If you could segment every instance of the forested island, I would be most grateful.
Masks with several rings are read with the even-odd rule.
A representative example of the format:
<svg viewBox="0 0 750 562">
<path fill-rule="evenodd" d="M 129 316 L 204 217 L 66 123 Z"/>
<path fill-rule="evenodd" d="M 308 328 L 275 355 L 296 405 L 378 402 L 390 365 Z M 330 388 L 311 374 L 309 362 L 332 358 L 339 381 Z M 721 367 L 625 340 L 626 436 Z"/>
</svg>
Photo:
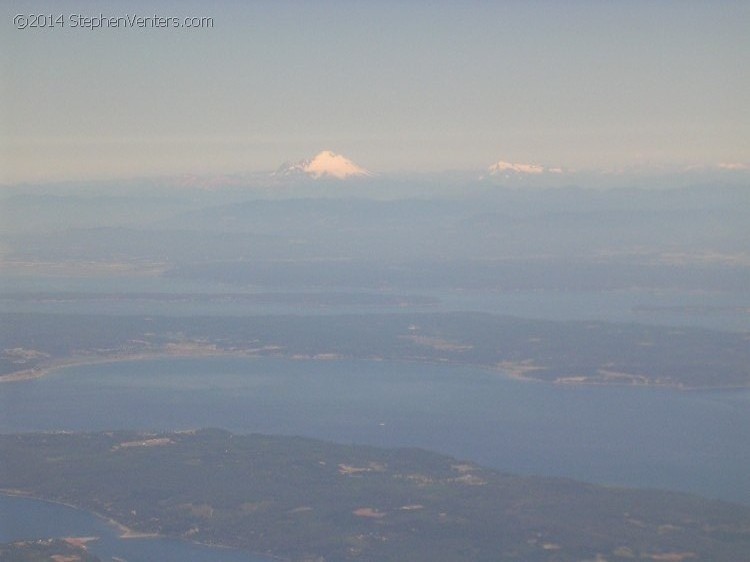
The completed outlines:
<svg viewBox="0 0 750 562">
<path fill-rule="evenodd" d="M 470 312 L 442 313 L 358 314 L 327 316 L 212 316 L 190 317 L 41 314 L 0 313 L 0 382 L 38 377 L 58 367 L 72 364 L 171 356 L 193 357 L 214 355 L 257 356 L 328 360 L 341 358 L 458 364 L 488 368 L 520 379 L 566 384 L 607 384 L 664 386 L 688 389 L 711 388 L 743 388 L 750 385 L 750 347 L 745 333 L 593 321 L 546 321 Z"/>
<path fill-rule="evenodd" d="M 735 562 L 750 552 L 750 508 L 677 493 L 608 488 L 559 479 L 510 475 L 423 450 L 339 445 L 306 438 L 231 434 L 220 429 L 161 433 L 132 432 L 16 434 L 0 436 L 0 487 L 4 492 L 69 503 L 111 518 L 136 533 L 176 537 L 209 544 L 232 546 L 288 560 L 326 560 L 498 561 L 649 560 Z"/>
</svg>

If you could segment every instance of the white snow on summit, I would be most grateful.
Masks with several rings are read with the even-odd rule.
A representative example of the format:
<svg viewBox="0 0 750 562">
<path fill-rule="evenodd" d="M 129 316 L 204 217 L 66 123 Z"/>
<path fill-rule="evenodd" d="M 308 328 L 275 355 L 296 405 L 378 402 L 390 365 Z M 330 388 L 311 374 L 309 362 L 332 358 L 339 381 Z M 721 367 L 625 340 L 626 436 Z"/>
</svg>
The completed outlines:
<svg viewBox="0 0 750 562">
<path fill-rule="evenodd" d="M 327 150 L 319 153 L 313 158 L 301 161 L 297 163 L 285 163 L 273 174 L 276 176 L 307 176 L 316 179 L 330 177 L 328 178 L 344 179 L 352 177 L 367 177 L 373 175 L 369 172 L 343 156 Z"/>
<path fill-rule="evenodd" d="M 543 166 L 535 164 L 517 163 L 511 163 L 503 161 L 499 161 L 488 168 L 488 174 L 493 175 L 507 173 L 534 174 L 543 174 L 546 170 Z"/>
<path fill-rule="evenodd" d="M 750 170 L 750 168 L 747 164 L 734 162 L 730 163 L 723 163 L 718 164 L 718 168 L 723 170 L 740 171 Z"/>
<path fill-rule="evenodd" d="M 488 167 L 487 171 L 477 179 L 481 180 L 479 181 L 492 179 L 527 185 L 527 181 L 535 184 L 553 184 L 558 182 L 564 177 L 568 177 L 572 170 L 560 167 L 546 167 L 542 165 L 533 163 L 519 163 L 509 162 L 501 160 Z"/>
</svg>

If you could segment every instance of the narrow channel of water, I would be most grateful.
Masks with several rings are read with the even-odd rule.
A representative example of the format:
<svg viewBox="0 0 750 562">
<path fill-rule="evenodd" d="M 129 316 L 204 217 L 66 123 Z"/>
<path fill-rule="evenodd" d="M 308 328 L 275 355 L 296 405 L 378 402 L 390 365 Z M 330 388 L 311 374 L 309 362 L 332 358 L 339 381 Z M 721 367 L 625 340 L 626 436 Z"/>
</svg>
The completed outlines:
<svg viewBox="0 0 750 562">
<path fill-rule="evenodd" d="M 419 364 L 357 361 L 308 361 L 220 358 L 180 360 L 170 359 L 72 367 L 45 378 L 3 386 L 0 390 L 0 431 L 6 433 L 41 430 L 172 429 L 219 427 L 242 433 L 297 434 L 340 442 L 392 446 L 415 446 L 446 453 L 511 472 L 566 477 L 603 484 L 678 490 L 750 504 L 750 390 L 685 392 L 654 388 L 606 387 L 567 387 L 521 382 L 479 369 Z"/>
</svg>

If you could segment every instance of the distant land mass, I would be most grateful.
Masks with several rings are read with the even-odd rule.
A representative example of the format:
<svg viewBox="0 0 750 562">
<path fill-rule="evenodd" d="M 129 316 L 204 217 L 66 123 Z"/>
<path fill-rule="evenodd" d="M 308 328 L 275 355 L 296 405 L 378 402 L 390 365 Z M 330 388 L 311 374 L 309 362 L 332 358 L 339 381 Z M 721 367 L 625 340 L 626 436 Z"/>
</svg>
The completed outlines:
<svg viewBox="0 0 750 562">
<path fill-rule="evenodd" d="M 293 561 L 513 561 L 629 560 L 738 562 L 750 551 L 750 508 L 676 493 L 608 488 L 559 479 L 508 475 L 453 458 L 416 449 L 389 450 L 363 446 L 337 445 L 306 438 L 231 434 L 220 429 L 162 433 L 129 432 L 20 434 L 0 436 L 0 486 L 3 492 L 69 503 L 113 519 L 133 533 L 178 537 L 207 544 L 232 546 Z"/>
<path fill-rule="evenodd" d="M 465 365 L 490 369 L 518 379 L 563 384 L 603 384 L 663 386 L 688 389 L 709 388 L 744 388 L 750 385 L 750 347 L 745 333 L 591 321 L 545 321 L 478 313 L 409 313 L 318 316 L 176 317 L 152 316 L 124 316 L 0 313 L 0 382 L 39 377 L 56 368 L 67 365 L 163 357 L 204 357 L 208 356 L 279 357 L 306 360 L 365 359 Z"/>
</svg>

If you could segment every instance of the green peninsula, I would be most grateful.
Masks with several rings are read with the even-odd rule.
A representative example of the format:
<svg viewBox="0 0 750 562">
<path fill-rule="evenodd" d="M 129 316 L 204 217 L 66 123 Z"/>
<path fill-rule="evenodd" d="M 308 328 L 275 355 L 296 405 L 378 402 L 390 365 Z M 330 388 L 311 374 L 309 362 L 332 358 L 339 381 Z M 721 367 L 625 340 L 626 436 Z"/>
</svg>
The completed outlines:
<svg viewBox="0 0 750 562">
<path fill-rule="evenodd" d="M 362 446 L 337 445 L 305 438 L 231 434 L 218 429 L 170 433 L 111 432 L 78 434 L 60 433 L 0 435 L 0 487 L 7 493 L 22 494 L 73 504 L 113 519 L 137 533 L 151 533 L 243 549 L 288 560 L 363 561 L 510 561 L 649 560 L 735 562 L 750 553 L 750 508 L 675 493 L 607 488 L 561 479 L 514 476 L 418 449 L 388 450 Z"/>
<path fill-rule="evenodd" d="M 19 541 L 0 544 L 0 562 L 101 562 L 101 559 L 86 550 L 85 541 L 73 538 L 66 539 L 42 539 Z"/>
</svg>

